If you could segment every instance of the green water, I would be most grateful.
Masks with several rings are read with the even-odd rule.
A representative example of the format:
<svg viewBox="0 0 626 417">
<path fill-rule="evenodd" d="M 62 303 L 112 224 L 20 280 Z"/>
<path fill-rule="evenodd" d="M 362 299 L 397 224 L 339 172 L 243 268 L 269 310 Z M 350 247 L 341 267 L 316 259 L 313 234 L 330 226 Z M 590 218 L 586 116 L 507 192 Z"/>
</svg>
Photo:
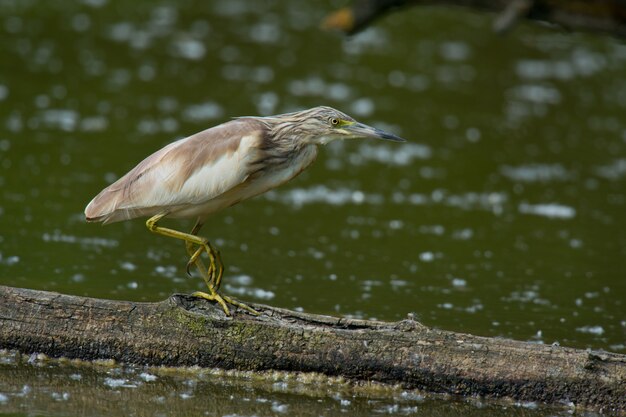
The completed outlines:
<svg viewBox="0 0 626 417">
<path fill-rule="evenodd" d="M 504 38 L 490 33 L 491 16 L 450 9 L 413 8 L 390 16 L 351 40 L 318 31 L 318 22 L 333 6 L 325 2 L 242 2 L 0 1 L 0 284 L 97 297 L 147 301 L 202 289 L 202 280 L 185 278 L 185 251 L 181 243 L 149 234 L 141 220 L 104 226 L 84 223 L 83 209 L 94 195 L 145 157 L 169 142 L 240 115 L 266 115 L 323 105 L 335 106 L 358 119 L 408 138 L 406 145 L 371 141 L 334 143 L 323 149 L 315 165 L 282 188 L 217 214 L 201 231 L 221 249 L 226 266 L 224 292 L 246 300 L 317 313 L 395 321 L 413 312 L 424 324 L 449 330 L 626 353 L 626 45 L 617 39 L 522 25 Z M 152 383 L 153 394 L 129 387 L 105 385 L 100 374 L 63 390 L 74 370 L 9 360 L 0 367 L 0 412 L 41 413 L 54 404 L 54 414 L 83 414 L 125 415 L 126 408 L 111 400 L 109 409 L 96 400 L 112 393 L 138 402 L 133 415 L 147 415 L 154 398 L 173 392 L 174 403 L 164 415 L 182 415 L 204 409 L 211 415 L 313 415 L 391 413 L 429 415 L 487 415 L 475 404 L 383 396 L 373 401 L 356 392 L 345 410 L 334 390 L 309 396 L 295 389 L 283 394 L 240 378 L 196 380 L 194 395 L 224 408 L 184 399 L 184 381 L 159 378 Z M 550 411 L 526 407 L 493 406 L 491 415 L 555 415 Z M 266 397 L 258 409 L 235 399 Z M 192 223 L 171 221 L 168 225 L 190 230 Z M 75 388 L 91 393 L 73 395 Z"/>
</svg>

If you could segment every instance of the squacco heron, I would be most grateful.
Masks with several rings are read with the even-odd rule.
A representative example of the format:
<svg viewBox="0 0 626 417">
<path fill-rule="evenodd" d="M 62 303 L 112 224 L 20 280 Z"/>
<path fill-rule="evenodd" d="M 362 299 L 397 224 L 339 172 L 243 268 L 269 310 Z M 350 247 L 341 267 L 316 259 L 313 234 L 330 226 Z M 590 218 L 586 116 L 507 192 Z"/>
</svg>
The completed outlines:
<svg viewBox="0 0 626 417">
<path fill-rule="evenodd" d="M 208 292 L 195 291 L 192 295 L 216 302 L 221 306 L 226 315 L 231 315 L 227 303 L 257 314 L 254 309 L 230 297 L 218 293 L 224 269 L 220 254 L 206 238 L 197 235 L 210 215 L 274 188 L 292 179 L 309 166 L 316 158 L 318 146 L 338 139 L 373 138 L 402 142 L 402 138 L 358 122 L 346 114 L 332 108 L 322 106 L 298 112 L 266 117 L 241 117 L 174 142 L 155 152 L 122 177 L 99 193 L 86 207 L 85 214 L 87 222 L 111 223 L 141 217 L 149 217 L 145 225 L 152 232 L 184 241 L 188 255 L 187 274 L 194 265 L 208 287 Z M 164 218 L 192 218 L 197 220 L 190 234 L 160 226 L 159 222 Z M 207 268 L 201 258 L 203 253 L 207 254 L 209 263 Z"/>
</svg>

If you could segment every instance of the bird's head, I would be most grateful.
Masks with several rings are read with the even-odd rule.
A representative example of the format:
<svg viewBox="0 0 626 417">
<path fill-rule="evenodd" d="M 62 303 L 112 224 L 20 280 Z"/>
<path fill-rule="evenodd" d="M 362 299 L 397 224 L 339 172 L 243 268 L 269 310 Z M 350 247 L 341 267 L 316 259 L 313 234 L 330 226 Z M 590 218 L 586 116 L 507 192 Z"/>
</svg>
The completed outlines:
<svg viewBox="0 0 626 417">
<path fill-rule="evenodd" d="M 276 133 L 295 135 L 297 138 L 305 143 L 316 144 L 325 144 L 338 139 L 374 138 L 399 142 L 403 142 L 406 140 L 395 135 L 364 124 L 357 121 L 349 115 L 330 107 L 322 106 L 306 110 L 273 117 L 280 120 L 276 126 Z"/>
</svg>

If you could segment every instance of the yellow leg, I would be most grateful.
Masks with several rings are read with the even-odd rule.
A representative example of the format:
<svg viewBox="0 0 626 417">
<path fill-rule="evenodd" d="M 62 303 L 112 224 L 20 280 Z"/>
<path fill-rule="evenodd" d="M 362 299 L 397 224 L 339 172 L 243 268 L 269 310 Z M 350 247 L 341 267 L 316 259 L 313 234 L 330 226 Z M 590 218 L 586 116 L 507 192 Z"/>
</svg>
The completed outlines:
<svg viewBox="0 0 626 417">
<path fill-rule="evenodd" d="M 200 247 L 196 252 L 202 252 L 203 250 L 207 252 L 211 264 L 209 270 L 214 272 L 216 269 L 214 250 L 205 238 L 201 238 L 195 234 L 190 234 L 159 226 L 157 226 L 157 222 L 167 215 L 167 213 L 154 216 L 150 218 L 146 221 L 146 225 L 149 230 L 154 233 L 183 240 L 186 244 L 188 251 L 193 250 L 193 244 L 200 246 Z M 190 264 L 194 264 L 199 257 L 199 255 L 194 257 L 190 260 Z M 199 230 L 200 226 L 196 226 L 192 232 Z"/>
<path fill-rule="evenodd" d="M 210 250 L 209 257 L 211 262 L 208 270 L 204 269 L 204 265 L 199 257 L 205 249 L 202 245 L 194 251 L 192 242 L 185 241 L 187 251 L 190 256 L 187 266 L 187 271 L 189 274 L 189 269 L 191 265 L 195 265 L 204 279 L 203 269 L 208 277 L 208 282 L 206 278 L 207 286 L 213 287 L 215 291 L 219 290 L 224 269 L 223 263 L 219 252 L 205 239 L 207 245 Z M 195 225 L 190 234 L 196 236 L 202 226 L 202 223 L 198 221 Z"/>
<path fill-rule="evenodd" d="M 200 246 L 197 250 L 194 250 L 194 244 L 186 240 L 185 245 L 187 252 L 190 257 L 186 267 L 187 274 L 190 275 L 190 269 L 192 265 L 195 265 L 198 271 L 205 281 L 207 285 L 213 287 L 216 291 L 220 288 L 213 283 L 216 281 L 216 273 L 219 274 L 220 280 L 223 273 L 223 265 L 220 258 L 219 261 L 219 269 L 217 269 L 215 258 L 219 255 L 207 240 L 207 244 L 211 250 L 209 257 L 211 262 L 208 269 L 204 268 L 204 264 L 200 258 L 201 253 L 204 251 L 204 247 Z M 196 236 L 202 226 L 202 223 L 198 221 L 195 225 L 190 234 Z"/>
<path fill-rule="evenodd" d="M 194 252 L 193 243 L 185 241 L 186 249 L 188 253 L 194 261 L 195 266 L 209 288 L 213 288 L 216 293 L 218 291 L 222 279 L 224 268 L 219 252 L 208 243 L 210 247 L 214 252 L 214 257 L 217 264 L 217 271 L 211 266 L 209 270 L 205 268 L 203 263 L 199 256 L 194 256 L 202 247 L 195 251 Z M 222 297 L 226 302 L 230 304 L 246 310 L 255 315 L 259 315 L 260 313 L 243 303 L 228 296 L 222 295 Z M 203 224 L 198 221 L 190 233 L 196 236 Z M 200 297 L 205 298 L 206 293 L 196 292 L 192 294 Z M 189 269 L 189 262 L 187 266 Z"/>
<path fill-rule="evenodd" d="M 208 271 L 201 259 L 197 259 L 194 263 L 200 275 L 204 281 L 208 288 L 214 292 L 218 292 L 214 288 L 211 277 L 212 277 L 214 273 L 214 269 L 210 268 Z M 191 255 L 194 253 L 194 248 L 192 243 L 185 241 L 185 245 L 187 249 L 188 254 Z M 187 272 L 190 276 L 189 267 L 189 263 L 187 266 Z"/>
<path fill-rule="evenodd" d="M 207 240 L 205 245 L 198 247 L 194 252 L 193 247 L 193 243 L 186 241 L 187 251 L 190 257 L 187 263 L 186 268 L 188 275 L 191 266 L 196 264 L 203 252 L 207 252 L 209 257 L 210 262 L 208 271 L 212 285 L 217 290 L 219 289 L 219 285 L 215 284 L 221 282 L 221 276 L 223 273 L 223 265 L 218 252 Z"/>
<path fill-rule="evenodd" d="M 154 233 L 183 240 L 189 253 L 193 252 L 192 256 L 193 262 L 201 275 L 207 286 L 209 293 L 199 292 L 195 292 L 191 295 L 217 302 L 222 307 L 226 315 L 230 316 L 230 312 L 226 304 L 227 303 L 244 309 L 258 316 L 258 312 L 246 305 L 229 297 L 218 294 L 216 286 L 220 284 L 223 272 L 223 265 L 217 253 L 219 261 L 219 269 L 216 264 L 215 249 L 209 244 L 207 240 L 196 235 L 202 225 L 198 222 L 190 234 L 163 227 L 157 225 L 157 222 L 167 215 L 167 213 L 152 216 L 146 221 L 146 225 L 149 230 Z M 198 255 L 194 257 L 195 253 L 204 251 L 208 253 L 211 267 L 207 270 Z M 199 249 L 194 251 L 194 245 L 198 245 Z"/>
</svg>

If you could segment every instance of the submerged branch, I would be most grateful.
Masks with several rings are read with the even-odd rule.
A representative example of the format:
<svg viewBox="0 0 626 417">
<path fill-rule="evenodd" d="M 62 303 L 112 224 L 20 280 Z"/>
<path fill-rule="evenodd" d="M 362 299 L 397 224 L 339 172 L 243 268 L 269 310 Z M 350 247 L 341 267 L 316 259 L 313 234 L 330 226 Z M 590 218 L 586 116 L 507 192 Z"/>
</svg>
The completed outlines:
<svg viewBox="0 0 626 417">
<path fill-rule="evenodd" d="M 125 363 L 148 365 L 212 367 L 253 371 L 268 370 L 315 372 L 357 380 L 373 380 L 432 392 L 559 404 L 574 404 L 581 407 L 616 413 L 626 413 L 626 356 L 613 353 L 588 351 L 463 334 L 429 328 L 409 319 L 394 323 L 347 319 L 301 313 L 260 305 L 252 305 L 263 314 L 257 317 L 236 310 L 233 318 L 226 317 L 221 309 L 203 300 L 176 293 L 162 302 L 148 303 L 95 299 L 48 292 L 0 286 L 0 348 L 85 360 L 110 359 Z"/>
<path fill-rule="evenodd" d="M 354 34 L 364 29 L 375 20 L 383 16 L 388 12 L 410 6 L 438 5 L 453 6 L 458 6 L 497 13 L 493 25 L 493 29 L 498 32 L 503 32 L 508 30 L 516 24 L 519 20 L 526 19 L 553 24 L 568 29 L 600 32 L 619 37 L 626 37 L 626 2 L 619 0 L 353 0 L 351 4 L 328 15 L 321 24 L 322 28 L 329 30 L 335 30 L 348 34 Z"/>
</svg>

